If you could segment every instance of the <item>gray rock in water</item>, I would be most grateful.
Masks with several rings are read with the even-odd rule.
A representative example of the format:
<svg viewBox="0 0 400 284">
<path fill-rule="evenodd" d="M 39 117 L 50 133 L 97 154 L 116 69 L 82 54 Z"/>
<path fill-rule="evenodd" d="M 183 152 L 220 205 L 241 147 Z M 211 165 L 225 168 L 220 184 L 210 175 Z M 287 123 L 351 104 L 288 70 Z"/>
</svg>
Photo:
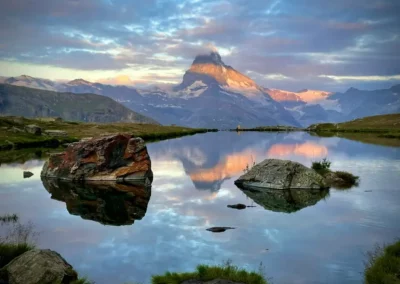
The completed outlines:
<svg viewBox="0 0 400 284">
<path fill-rule="evenodd" d="M 241 210 L 247 208 L 247 206 L 243 204 L 236 204 L 232 205 L 227 205 L 228 208 L 236 209 Z"/>
<path fill-rule="evenodd" d="M 42 134 L 42 130 L 39 126 L 35 125 L 31 124 L 33 125 L 29 125 L 25 126 L 25 131 L 28 133 L 40 136 Z"/>
<path fill-rule="evenodd" d="M 44 133 L 49 136 L 58 137 L 63 137 L 68 135 L 66 131 L 58 130 L 45 130 Z"/>
<path fill-rule="evenodd" d="M 236 185 L 241 188 L 257 188 L 280 189 L 319 189 L 328 188 L 323 177 L 313 170 L 299 163 L 287 160 L 271 159 L 267 159 L 256 165 L 245 174 L 240 177 L 235 182 Z"/>
<path fill-rule="evenodd" d="M 77 280 L 77 275 L 72 266 L 65 261 L 58 253 L 50 250 L 36 250 L 36 249 L 27 252 L 14 259 L 1 270 L 1 277 L 6 283 L 19 284 L 37 284 L 70 283 L 73 281 Z"/>
<path fill-rule="evenodd" d="M 34 175 L 32 172 L 28 171 L 24 171 L 23 173 L 23 177 L 25 178 L 29 178 Z"/>
</svg>

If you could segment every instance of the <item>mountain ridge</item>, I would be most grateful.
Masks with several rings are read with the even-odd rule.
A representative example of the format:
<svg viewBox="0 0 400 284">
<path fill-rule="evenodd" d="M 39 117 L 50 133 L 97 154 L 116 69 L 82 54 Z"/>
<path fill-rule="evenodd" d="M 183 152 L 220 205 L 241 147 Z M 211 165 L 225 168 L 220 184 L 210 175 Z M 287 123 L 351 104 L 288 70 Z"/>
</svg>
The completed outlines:
<svg viewBox="0 0 400 284">
<path fill-rule="evenodd" d="M 78 94 L 57 92 L 7 84 L 0 84 L 0 115 L 12 115 L 28 117 L 60 117 L 66 120 L 74 121 L 97 122 L 126 122 L 141 123 L 160 124 L 152 118 L 144 116 L 129 109 L 108 97 L 94 94 Z"/>
</svg>

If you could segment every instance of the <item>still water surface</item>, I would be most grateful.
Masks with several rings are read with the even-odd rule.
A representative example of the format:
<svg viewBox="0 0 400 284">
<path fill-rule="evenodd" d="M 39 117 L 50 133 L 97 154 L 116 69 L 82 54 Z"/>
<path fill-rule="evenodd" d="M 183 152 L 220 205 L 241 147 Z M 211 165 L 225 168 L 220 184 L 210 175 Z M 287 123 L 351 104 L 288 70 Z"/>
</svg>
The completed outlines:
<svg viewBox="0 0 400 284">
<path fill-rule="evenodd" d="M 154 179 L 147 211 L 139 210 L 140 220 L 135 220 L 133 224 L 120 226 L 105 225 L 70 214 L 64 202 L 51 199 L 51 195 L 44 187 L 39 177 L 43 161 L 32 160 L 22 164 L 4 164 L 0 166 L 0 214 L 17 213 L 23 222 L 32 221 L 40 233 L 38 243 L 40 247 L 53 249 L 60 253 L 78 272 L 99 284 L 132 282 L 149 283 L 152 274 L 158 274 L 167 271 L 192 271 L 199 263 L 220 264 L 229 259 L 235 264 L 256 271 L 262 262 L 266 274 L 275 284 L 286 283 L 362 283 L 364 253 L 376 243 L 391 242 L 400 237 L 400 148 L 371 145 L 339 138 L 320 138 L 311 136 L 306 133 L 243 133 L 219 132 L 203 134 L 149 144 L 148 148 L 152 163 Z M 240 190 L 233 183 L 246 166 L 271 157 L 298 161 L 310 167 L 311 161 L 327 157 L 331 160 L 333 169 L 349 171 L 359 176 L 361 181 L 359 187 L 348 190 L 331 189 L 329 193 L 320 197 L 312 197 L 308 204 L 298 204 L 292 209 L 290 200 L 279 200 L 274 204 L 259 205 Z M 214 226 L 228 226 L 237 228 L 218 234 L 205 230 Z M 257 206 L 243 210 L 229 209 L 226 205 L 240 203 Z M 35 175 L 28 179 L 22 179 L 22 170 L 31 170 Z M 89 216 L 87 211 L 78 214 Z"/>
</svg>

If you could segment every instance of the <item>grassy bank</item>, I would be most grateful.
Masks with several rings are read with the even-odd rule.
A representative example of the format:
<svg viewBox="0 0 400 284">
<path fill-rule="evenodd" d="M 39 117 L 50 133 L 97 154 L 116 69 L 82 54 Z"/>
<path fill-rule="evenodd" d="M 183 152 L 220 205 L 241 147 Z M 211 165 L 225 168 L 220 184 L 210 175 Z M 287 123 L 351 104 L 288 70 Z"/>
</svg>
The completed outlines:
<svg viewBox="0 0 400 284">
<path fill-rule="evenodd" d="M 119 123 L 104 124 L 100 123 L 93 123 L 73 122 L 45 119 L 31 119 L 19 117 L 0 117 L 0 150 L 5 150 L 29 148 L 54 148 L 66 143 L 77 141 L 85 137 L 92 137 L 109 134 L 118 133 L 127 133 L 141 137 L 146 141 L 152 141 L 178 137 L 211 131 L 218 131 L 213 129 L 198 129 L 175 126 L 166 126 L 147 124 Z M 24 131 L 25 126 L 33 124 L 45 130 L 58 130 L 65 131 L 67 135 L 60 137 L 52 137 L 44 134 L 40 135 L 31 134 Z"/>
<path fill-rule="evenodd" d="M 166 274 L 152 277 L 152 284 L 180 284 L 184 281 L 189 280 L 208 281 L 217 279 L 221 279 L 228 280 L 245 284 L 267 284 L 267 282 L 261 274 L 256 272 L 249 272 L 231 264 L 227 262 L 227 264 L 221 266 L 217 266 L 199 265 L 195 272 L 187 273 L 175 273 L 167 272 Z"/>
<path fill-rule="evenodd" d="M 400 283 L 400 241 L 397 242 L 384 248 L 379 246 L 376 247 L 374 251 L 368 253 L 368 258 L 365 264 L 365 284 L 379 284 Z"/>
<path fill-rule="evenodd" d="M 389 114 L 387 115 L 383 115 L 373 116 L 361 118 L 346 122 L 340 123 L 328 123 L 314 124 L 307 128 L 307 130 L 319 133 L 329 132 L 334 133 L 342 132 L 353 133 L 374 133 L 379 134 L 383 137 L 390 138 L 400 138 L 400 114 Z"/>
</svg>

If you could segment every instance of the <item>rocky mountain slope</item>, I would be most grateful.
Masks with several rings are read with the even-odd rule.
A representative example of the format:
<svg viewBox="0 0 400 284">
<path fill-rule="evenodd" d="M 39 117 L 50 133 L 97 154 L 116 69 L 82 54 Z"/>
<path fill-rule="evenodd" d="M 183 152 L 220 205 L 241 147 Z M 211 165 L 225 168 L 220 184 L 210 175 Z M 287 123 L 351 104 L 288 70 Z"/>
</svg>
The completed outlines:
<svg viewBox="0 0 400 284">
<path fill-rule="evenodd" d="M 157 121 L 132 111 L 110 98 L 93 94 L 84 94 L 62 93 L 5 84 L 0 84 L 0 115 L 12 115 L 28 117 L 60 117 L 66 120 L 74 121 L 97 122 L 118 122 L 122 121 L 126 122 L 145 123 L 157 124 Z"/>
</svg>

